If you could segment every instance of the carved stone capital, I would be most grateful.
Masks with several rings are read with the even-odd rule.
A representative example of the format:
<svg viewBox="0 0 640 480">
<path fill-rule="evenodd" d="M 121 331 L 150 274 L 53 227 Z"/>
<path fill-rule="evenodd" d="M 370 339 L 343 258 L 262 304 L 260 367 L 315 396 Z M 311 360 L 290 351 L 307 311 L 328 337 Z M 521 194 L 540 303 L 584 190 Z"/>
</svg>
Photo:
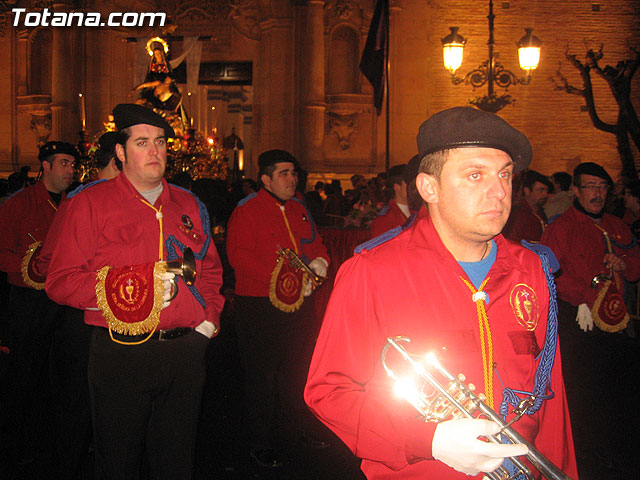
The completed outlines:
<svg viewBox="0 0 640 480">
<path fill-rule="evenodd" d="M 19 114 L 24 114 L 30 116 L 30 130 L 35 136 L 37 145 L 39 146 L 47 142 L 52 132 L 52 123 L 51 96 L 47 95 L 33 95 L 29 96 L 21 96 L 17 97 L 17 109 Z"/>
<path fill-rule="evenodd" d="M 261 35 L 260 20 L 260 11 L 258 5 L 257 0 L 229 0 L 229 7 L 230 9 L 228 18 L 230 19 L 234 28 L 240 33 L 246 37 L 255 40 L 259 40 Z"/>
<path fill-rule="evenodd" d="M 337 137 L 339 146 L 341 150 L 348 150 L 351 145 L 351 136 L 359 129 L 359 124 L 358 113 L 344 114 L 328 111 L 326 115 L 326 130 L 327 134 L 335 134 Z"/>
</svg>

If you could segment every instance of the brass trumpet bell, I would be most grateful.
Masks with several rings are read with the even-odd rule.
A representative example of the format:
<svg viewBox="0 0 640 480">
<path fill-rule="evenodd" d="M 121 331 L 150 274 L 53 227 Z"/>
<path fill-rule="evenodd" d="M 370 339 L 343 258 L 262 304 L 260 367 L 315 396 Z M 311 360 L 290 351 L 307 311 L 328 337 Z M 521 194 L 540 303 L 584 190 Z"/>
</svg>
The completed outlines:
<svg viewBox="0 0 640 480">
<path fill-rule="evenodd" d="M 183 253 L 183 257 L 172 261 L 166 262 L 166 271 L 174 274 L 183 278 L 183 279 L 188 286 L 192 286 L 195 282 L 197 273 L 194 253 L 191 248 L 186 247 Z M 178 285 L 175 278 L 170 281 L 172 285 L 172 292 L 169 301 L 173 300 L 178 295 Z"/>
</svg>

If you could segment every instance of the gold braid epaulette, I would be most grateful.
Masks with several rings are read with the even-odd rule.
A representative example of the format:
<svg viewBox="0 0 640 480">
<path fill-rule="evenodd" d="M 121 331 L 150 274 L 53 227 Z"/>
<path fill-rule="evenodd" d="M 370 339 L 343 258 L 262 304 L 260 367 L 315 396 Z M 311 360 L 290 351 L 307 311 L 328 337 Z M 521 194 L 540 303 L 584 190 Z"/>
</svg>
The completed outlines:
<svg viewBox="0 0 640 480">
<path fill-rule="evenodd" d="M 122 321 L 115 317 L 108 303 L 105 286 L 107 277 L 110 267 L 106 266 L 100 269 L 97 273 L 96 296 L 98 308 L 102 311 L 102 315 L 106 320 L 109 330 L 121 334 L 135 336 L 155 331 L 159 323 L 164 301 L 163 299 L 164 291 L 162 276 L 166 271 L 166 262 L 155 262 L 153 273 L 154 281 L 154 300 L 152 309 L 147 318 L 139 322 L 129 323 Z"/>
</svg>

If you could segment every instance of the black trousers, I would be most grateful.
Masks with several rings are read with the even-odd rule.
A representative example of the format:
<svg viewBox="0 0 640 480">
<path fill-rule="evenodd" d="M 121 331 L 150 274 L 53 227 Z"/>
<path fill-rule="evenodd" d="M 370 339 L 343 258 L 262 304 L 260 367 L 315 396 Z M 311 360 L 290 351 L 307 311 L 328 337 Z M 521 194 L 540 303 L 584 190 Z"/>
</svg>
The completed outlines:
<svg viewBox="0 0 640 480">
<path fill-rule="evenodd" d="M 83 322 L 84 311 L 64 306 L 62 317 L 54 333 L 50 362 L 50 376 L 56 429 L 55 444 L 57 455 L 57 471 L 59 480 L 76 479 L 84 457 L 87 453 L 91 435 L 91 416 L 87 372 L 88 368 L 89 346 L 93 328 Z"/>
<path fill-rule="evenodd" d="M 252 449 L 277 448 L 295 441 L 309 425 L 316 422 L 304 403 L 303 390 L 309 366 L 311 354 L 317 333 L 317 326 L 313 319 L 311 302 L 306 300 L 300 311 L 289 313 L 274 308 L 267 297 L 241 297 L 236 297 L 235 308 L 236 332 L 241 362 L 244 370 L 245 386 L 244 391 L 248 441 L 248 447 Z"/>
<path fill-rule="evenodd" d="M 9 293 L 9 304 L 8 313 L 5 318 L 7 324 L 5 330 L 8 338 L 3 338 L 3 343 L 10 348 L 9 362 L 2 383 L 0 412 L 4 429 L 13 440 L 16 449 L 22 449 L 34 442 L 38 427 L 36 423 L 36 401 L 45 402 L 47 394 L 41 387 L 48 385 L 48 361 L 54 329 L 59 316 L 60 307 L 48 298 L 44 290 L 37 290 L 11 285 Z"/>
<path fill-rule="evenodd" d="M 92 337 L 89 358 L 89 386 L 96 453 L 96 479 L 103 480 L 138 479 L 144 455 L 147 457 L 151 478 L 172 480 L 193 478 L 195 444 L 202 392 L 205 378 L 205 352 L 209 342 L 208 338 L 194 331 L 176 339 L 164 341 L 150 340 L 143 344 L 132 346 L 121 345 L 112 341 L 106 329 L 95 327 Z"/>
<path fill-rule="evenodd" d="M 637 378 L 640 365 L 640 348 L 638 342 L 623 333 L 607 333 L 594 326 L 592 331 L 583 332 L 576 321 L 577 308 L 563 301 L 559 301 L 558 330 L 561 349 L 562 367 L 579 471 L 584 470 L 584 465 L 593 461 L 594 455 L 600 456 L 627 471 L 638 471 L 637 449 L 640 444 L 640 419 L 635 406 L 640 403 L 640 398 Z"/>
</svg>

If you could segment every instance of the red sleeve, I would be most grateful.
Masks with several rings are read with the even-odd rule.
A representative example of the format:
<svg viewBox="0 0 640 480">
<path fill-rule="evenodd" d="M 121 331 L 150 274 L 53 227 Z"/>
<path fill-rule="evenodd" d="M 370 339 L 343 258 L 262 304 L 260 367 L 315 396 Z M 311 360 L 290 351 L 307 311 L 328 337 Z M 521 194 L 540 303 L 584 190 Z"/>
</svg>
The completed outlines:
<svg viewBox="0 0 640 480">
<path fill-rule="evenodd" d="M 60 205 L 47 234 L 46 240 L 43 244 L 38 260 L 38 266 L 40 270 L 47 277 L 49 265 L 56 241 L 51 239 L 57 238 L 60 233 L 61 223 L 60 218 L 64 216 L 69 203 L 69 200 L 63 200 Z"/>
<path fill-rule="evenodd" d="M 559 340 L 557 344 L 554 363 L 550 378 L 551 389 L 554 393 L 554 398 L 544 402 L 540 413 L 539 430 L 536 436 L 534 446 L 553 463 L 574 480 L 578 480 L 576 460 L 568 407 L 562 372 Z"/>
<path fill-rule="evenodd" d="M 370 381 L 376 369 L 380 369 L 381 338 L 385 338 L 385 327 L 378 321 L 375 311 L 376 297 L 375 286 L 368 274 L 361 258 L 357 256 L 347 261 L 340 269 L 314 353 L 305 390 L 305 401 L 322 422 L 337 434 L 356 456 L 385 464 L 389 468 L 396 470 L 423 459 L 431 458 L 431 445 L 436 424 L 423 422 L 414 415 L 407 417 L 397 415 L 388 399 L 391 392 Z"/>
<path fill-rule="evenodd" d="M 94 250 L 97 243 L 97 228 L 94 223 L 95 215 L 92 214 L 90 204 L 81 197 L 76 197 L 56 216 L 55 224 L 47 238 L 53 250 L 50 255 L 49 268 L 45 288 L 48 295 L 54 302 L 82 309 L 97 309 L 95 290 L 96 278 L 96 271 L 90 267 L 90 260 L 96 255 Z"/>
<path fill-rule="evenodd" d="M 571 267 L 570 255 L 573 253 L 567 250 L 571 247 L 565 239 L 570 238 L 571 233 L 567 228 L 568 223 L 559 223 L 557 221 L 548 226 L 539 242 L 550 247 L 554 253 L 560 265 L 560 270 L 555 279 L 558 293 L 558 297 L 574 306 L 584 303 L 591 307 L 595 301 L 597 294 L 595 289 L 590 288 L 590 276 L 588 281 L 585 280 L 585 273 Z"/>
<path fill-rule="evenodd" d="M 202 261 L 200 277 L 196 280 L 198 289 L 205 301 L 205 319 L 215 324 L 219 332 L 220 329 L 220 314 L 223 308 L 225 300 L 223 296 L 220 292 L 222 285 L 222 278 L 223 268 L 215 245 L 212 238 L 206 254 Z"/>
<path fill-rule="evenodd" d="M 25 252 L 18 251 L 20 243 L 16 237 L 19 231 L 13 226 L 13 220 L 21 218 L 21 209 L 19 203 L 13 198 L 8 198 L 0 207 L 0 245 L 0 270 L 7 272 L 20 272 L 23 257 Z"/>
</svg>

